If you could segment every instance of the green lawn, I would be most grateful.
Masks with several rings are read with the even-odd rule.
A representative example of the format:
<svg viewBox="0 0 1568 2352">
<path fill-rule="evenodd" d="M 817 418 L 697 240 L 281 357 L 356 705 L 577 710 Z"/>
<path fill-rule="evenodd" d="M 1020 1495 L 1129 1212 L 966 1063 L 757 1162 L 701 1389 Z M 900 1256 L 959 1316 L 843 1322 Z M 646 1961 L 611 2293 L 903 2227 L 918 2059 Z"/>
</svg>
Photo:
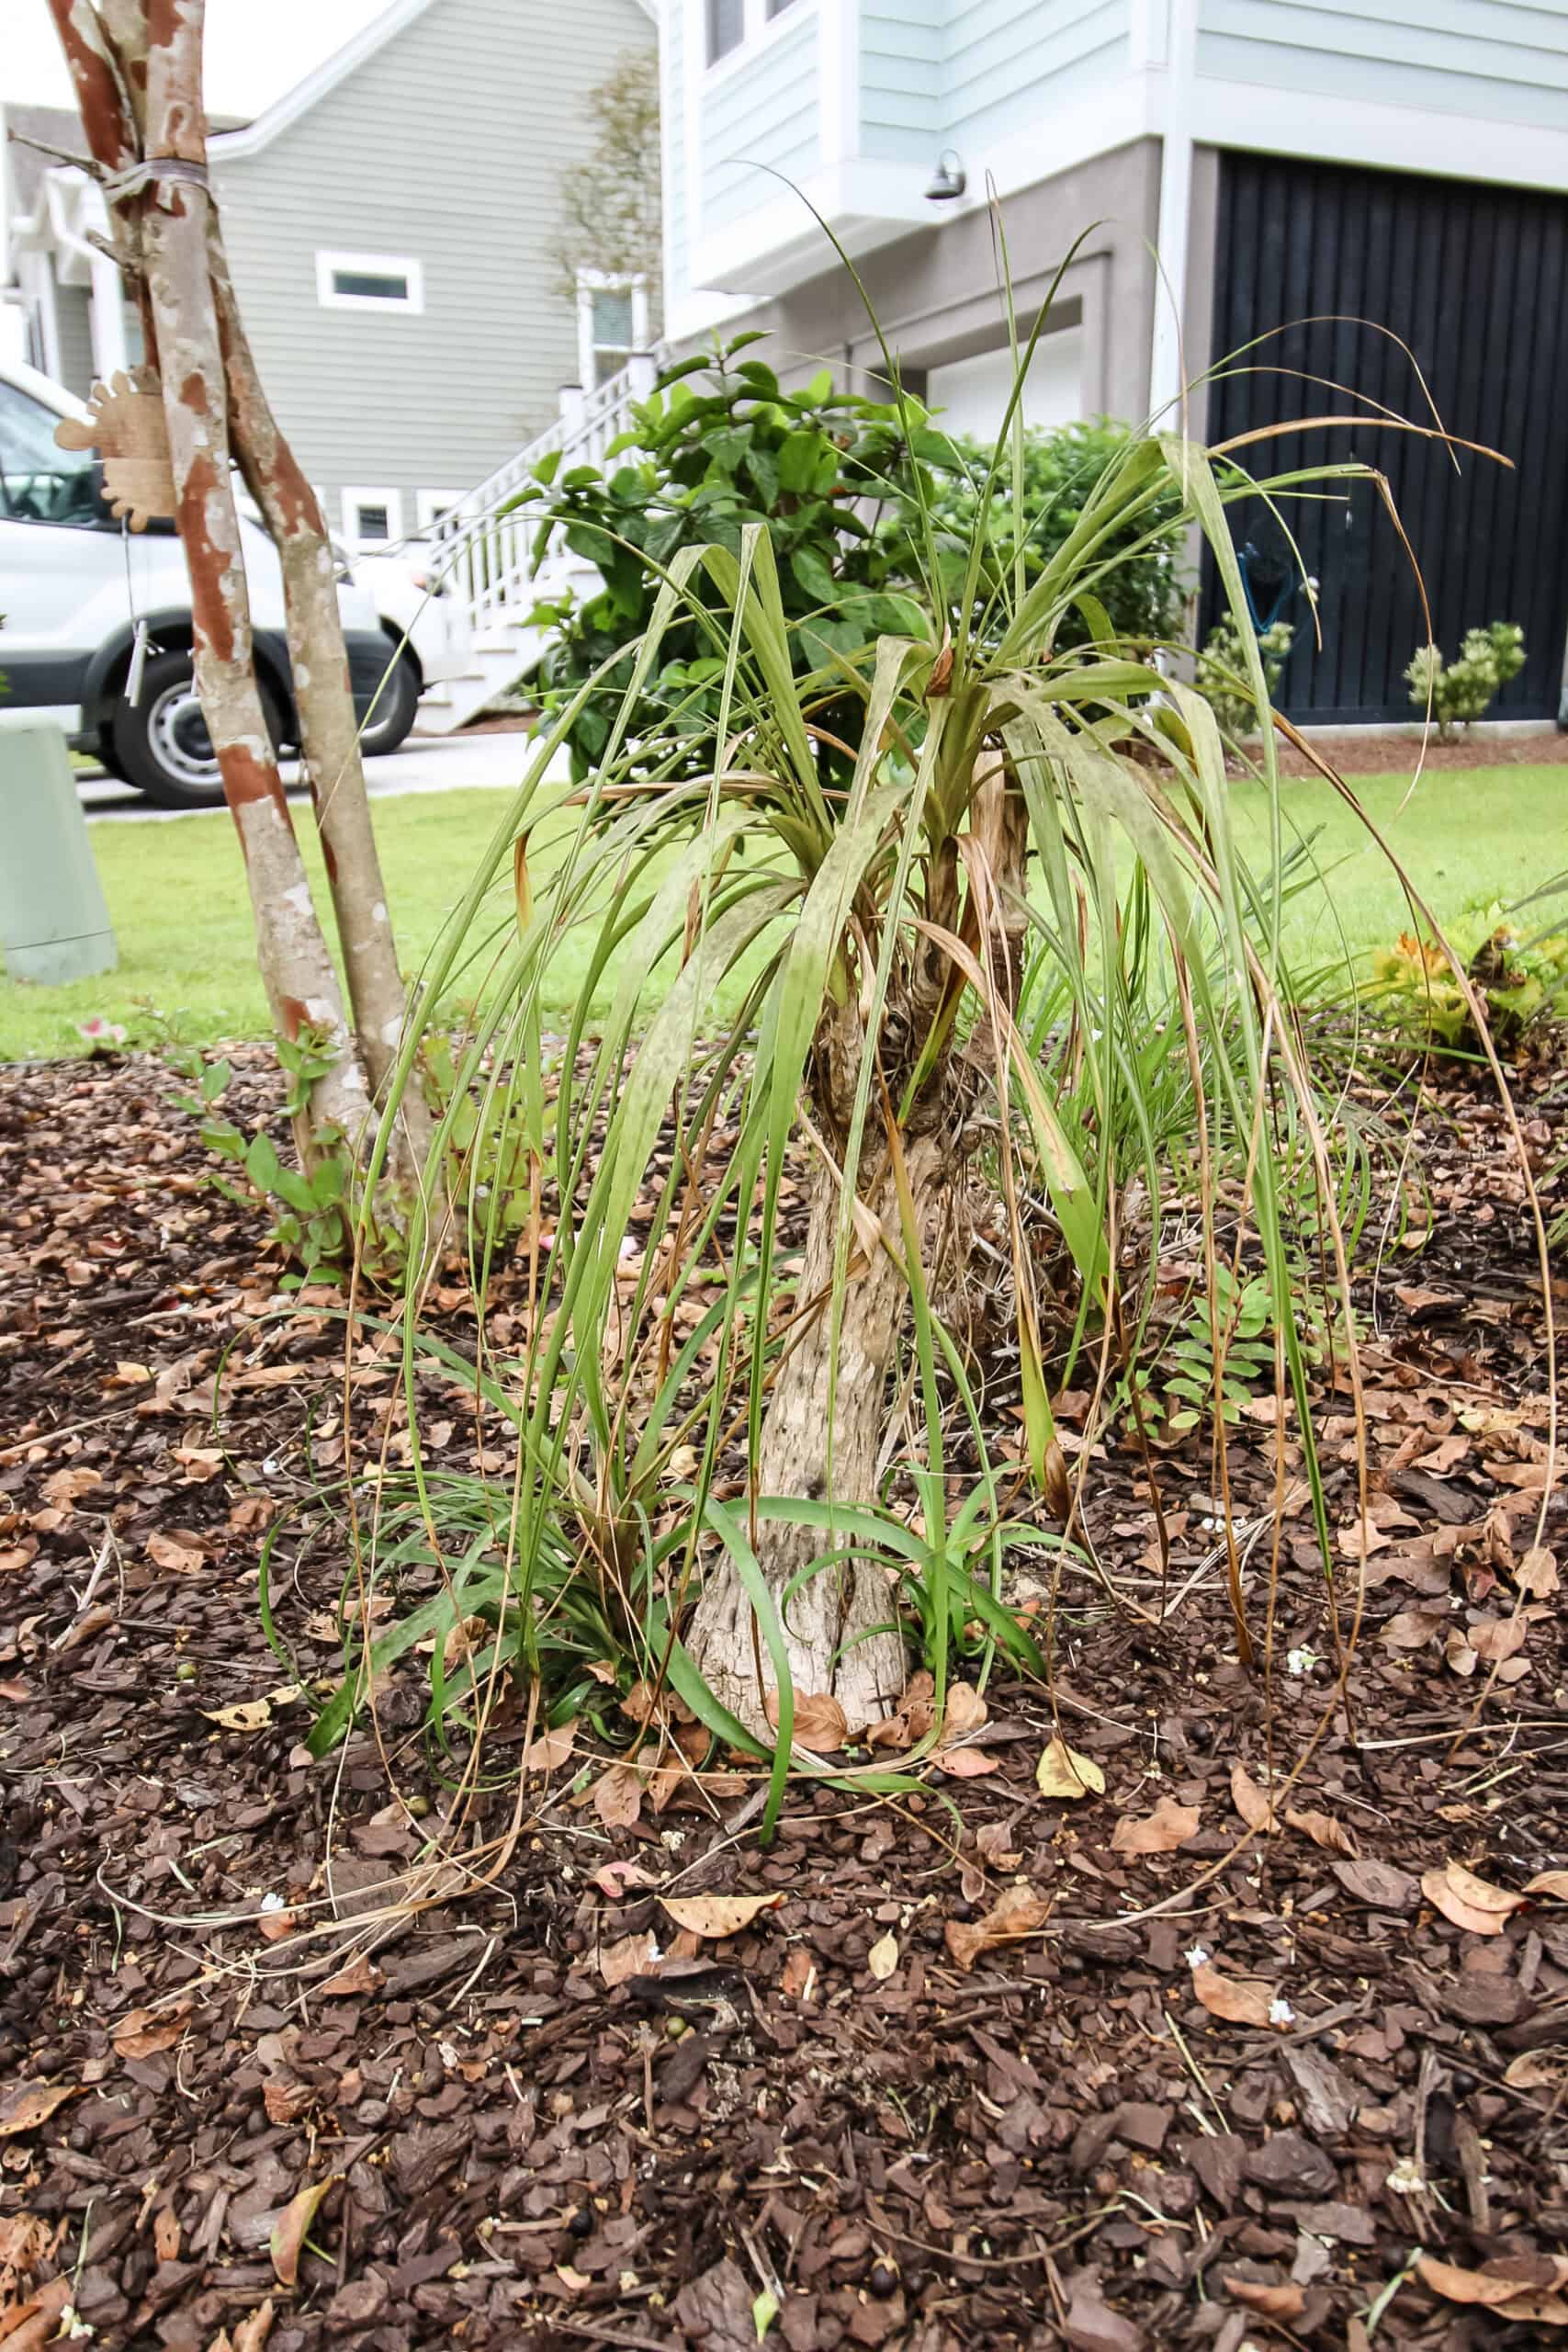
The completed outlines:
<svg viewBox="0 0 1568 2352">
<path fill-rule="evenodd" d="M 0 983 L 0 1061 L 80 1052 L 77 1024 L 97 1015 L 125 1026 L 132 1043 L 152 1043 L 164 1027 L 188 1044 L 265 1034 L 265 1005 L 254 968 L 243 873 L 232 827 L 221 813 L 160 823 L 96 823 L 89 831 L 121 953 L 117 971 L 56 989 Z M 1437 773 L 1424 779 L 1402 816 L 1394 814 L 1408 785 L 1404 775 L 1359 780 L 1358 790 L 1443 920 L 1495 899 L 1513 900 L 1568 866 L 1568 768 L 1516 766 Z M 417 969 L 508 808 L 507 795 L 489 790 L 387 798 L 373 805 L 389 896 L 405 965 Z M 1325 786 L 1311 780 L 1284 786 L 1288 817 L 1303 832 L 1320 831 L 1315 855 L 1331 869 L 1326 885 L 1292 909 L 1289 941 L 1299 967 L 1326 965 L 1392 940 L 1407 922 L 1400 890 L 1375 849 L 1359 844 L 1354 821 Z M 550 972 L 549 1009 L 562 1013 L 572 1001 L 585 958 L 564 952 Z M 1258 787 L 1236 786 L 1245 830 L 1258 853 L 1267 850 L 1267 819 Z M 297 803 L 297 819 L 313 886 L 321 888 L 321 864 L 307 808 Z M 503 932 L 512 910 L 509 870 L 495 899 L 496 927 Z M 482 965 L 465 984 L 479 993 Z"/>
</svg>

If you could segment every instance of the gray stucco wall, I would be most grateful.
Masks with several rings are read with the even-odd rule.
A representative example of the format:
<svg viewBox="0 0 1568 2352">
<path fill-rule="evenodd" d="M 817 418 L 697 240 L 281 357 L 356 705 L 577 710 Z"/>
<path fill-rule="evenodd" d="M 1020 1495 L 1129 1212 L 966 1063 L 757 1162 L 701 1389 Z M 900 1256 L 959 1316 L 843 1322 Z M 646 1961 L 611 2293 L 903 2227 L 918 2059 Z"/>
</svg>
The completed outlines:
<svg viewBox="0 0 1568 2352">
<path fill-rule="evenodd" d="M 1009 197 L 1003 209 L 1021 330 L 1026 333 L 1058 266 L 1078 234 L 1091 231 L 1065 280 L 1052 320 L 1085 325 L 1086 352 L 1083 393 L 1087 410 L 1133 420 L 1145 414 L 1156 276 L 1152 250 L 1157 237 L 1160 143 L 1150 138 L 1129 144 Z M 1005 315 L 997 288 L 990 216 L 980 208 L 883 247 L 857 264 L 889 345 L 909 368 L 927 368 L 998 346 L 1006 342 Z M 878 347 L 855 287 L 838 266 L 783 296 L 760 304 L 725 330 L 759 327 L 773 335 L 772 348 L 758 353 L 793 381 L 828 363 L 862 379 L 883 367 Z"/>
<path fill-rule="evenodd" d="M 563 179 L 590 144 L 582 105 L 625 50 L 653 51 L 654 26 L 633 0 L 436 0 L 256 155 L 238 158 L 214 147 L 215 177 L 237 289 L 269 396 L 308 475 L 325 491 L 335 526 L 344 485 L 401 490 L 406 528 L 413 528 L 417 491 L 462 491 L 480 480 L 555 416 L 558 386 L 578 377 L 576 309 L 557 291 L 550 253 Z M 417 257 L 424 267 L 423 315 L 327 309 L 318 304 L 316 254 L 319 249 Z"/>
</svg>

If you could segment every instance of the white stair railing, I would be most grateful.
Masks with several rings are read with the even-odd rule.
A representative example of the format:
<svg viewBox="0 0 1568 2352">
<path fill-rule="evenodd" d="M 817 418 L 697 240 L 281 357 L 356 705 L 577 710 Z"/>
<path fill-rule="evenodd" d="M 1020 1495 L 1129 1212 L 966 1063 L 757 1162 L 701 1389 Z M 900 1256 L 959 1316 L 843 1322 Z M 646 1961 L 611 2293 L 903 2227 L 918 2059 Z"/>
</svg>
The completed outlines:
<svg viewBox="0 0 1568 2352">
<path fill-rule="evenodd" d="M 607 446 L 629 424 L 632 406 L 651 392 L 660 360 L 659 353 L 638 353 L 616 375 L 586 393 L 574 387 L 563 391 L 558 419 L 435 521 L 430 532 L 435 569 L 465 614 L 475 637 L 504 621 L 520 620 L 535 599 L 536 568 L 532 557 L 540 520 L 537 502 L 528 502 L 510 514 L 502 511 L 533 481 L 536 466 L 553 452 L 560 452 L 560 471 L 572 463 L 602 464 Z"/>
</svg>

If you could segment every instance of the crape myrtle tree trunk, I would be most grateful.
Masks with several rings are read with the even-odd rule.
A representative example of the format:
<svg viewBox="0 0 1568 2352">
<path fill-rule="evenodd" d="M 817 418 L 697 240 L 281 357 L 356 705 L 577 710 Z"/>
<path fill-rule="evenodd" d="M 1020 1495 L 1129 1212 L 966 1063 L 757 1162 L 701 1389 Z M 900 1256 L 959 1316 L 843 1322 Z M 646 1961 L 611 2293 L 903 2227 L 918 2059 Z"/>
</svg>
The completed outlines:
<svg viewBox="0 0 1568 2352">
<path fill-rule="evenodd" d="M 175 492 L 175 519 L 190 571 L 196 684 L 245 861 L 260 968 L 277 1035 L 292 1041 L 305 1026 L 323 1035 L 329 1067 L 316 1082 L 297 1137 L 308 1165 L 323 1126 L 359 1138 L 401 1038 L 407 1006 L 367 806 L 330 547 L 318 504 L 271 413 L 242 324 L 206 175 L 206 126 L 201 96 L 203 0 L 50 0 L 95 162 L 106 176 L 118 258 L 141 308 L 149 357 L 157 359 Z M 230 476 L 232 453 L 279 551 L 296 705 L 354 1012 L 352 1029 L 310 895 L 257 689 L 241 532 Z M 396 1176 L 407 1182 L 422 1172 L 429 1124 L 416 1088 L 401 1101 Z"/>
</svg>

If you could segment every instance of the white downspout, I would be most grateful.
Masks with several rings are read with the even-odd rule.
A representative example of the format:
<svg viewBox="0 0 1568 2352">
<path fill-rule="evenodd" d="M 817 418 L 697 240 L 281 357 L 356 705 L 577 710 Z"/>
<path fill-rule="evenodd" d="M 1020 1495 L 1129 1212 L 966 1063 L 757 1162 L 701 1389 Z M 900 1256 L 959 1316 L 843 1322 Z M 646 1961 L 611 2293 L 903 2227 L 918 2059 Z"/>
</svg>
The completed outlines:
<svg viewBox="0 0 1568 2352">
<path fill-rule="evenodd" d="M 70 228 L 64 214 L 64 184 L 60 175 L 50 173 L 44 182 L 50 227 L 58 244 L 87 262 L 90 277 L 90 326 L 94 368 L 98 379 L 107 383 L 115 372 L 128 367 L 128 349 L 124 327 L 123 295 L 119 269 L 111 256 Z"/>
<path fill-rule="evenodd" d="M 1182 339 L 1187 303 L 1199 0 L 1170 0 L 1160 187 L 1157 256 L 1160 269 L 1156 283 L 1148 409 L 1168 431 L 1185 429 L 1179 407 L 1194 358 L 1184 355 Z"/>
</svg>

